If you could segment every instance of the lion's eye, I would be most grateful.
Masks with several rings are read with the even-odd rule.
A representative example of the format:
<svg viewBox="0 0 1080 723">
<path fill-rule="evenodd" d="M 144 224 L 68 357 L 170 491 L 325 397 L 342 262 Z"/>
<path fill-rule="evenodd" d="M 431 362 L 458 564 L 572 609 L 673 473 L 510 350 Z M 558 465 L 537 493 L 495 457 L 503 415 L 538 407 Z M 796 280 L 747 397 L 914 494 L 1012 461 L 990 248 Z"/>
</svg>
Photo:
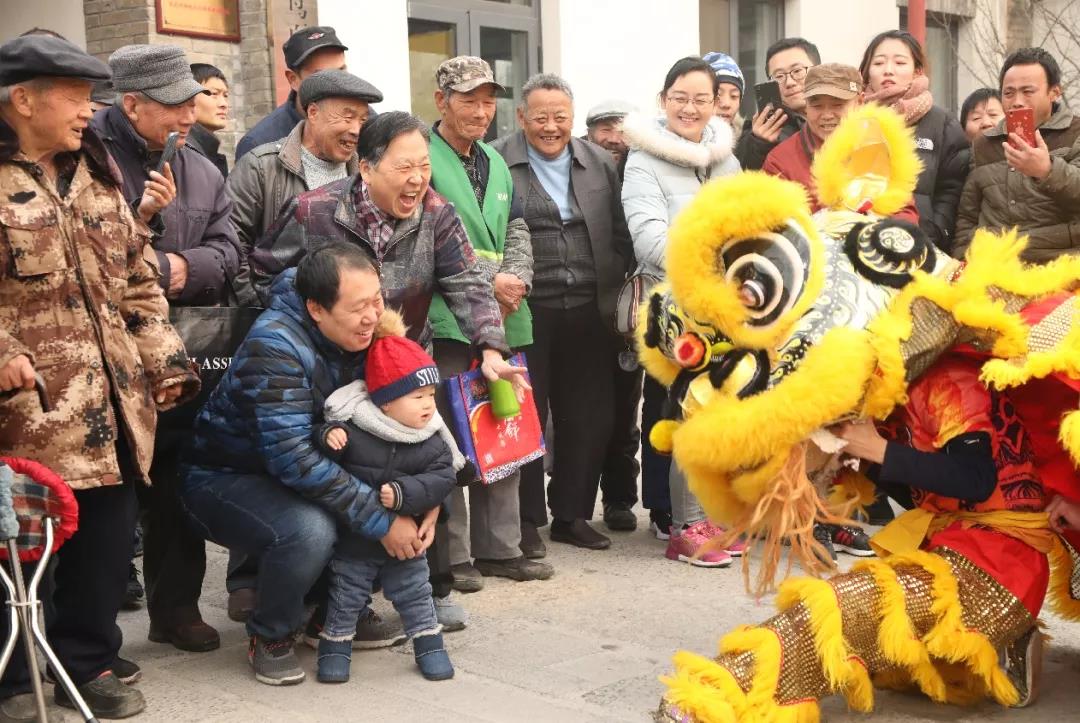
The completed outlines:
<svg viewBox="0 0 1080 723">
<path fill-rule="evenodd" d="M 750 323 L 755 326 L 767 326 L 773 323 L 792 307 L 802 293 L 809 264 L 809 242 L 800 229 L 793 222 L 781 230 L 763 234 L 753 238 L 737 240 L 726 245 L 720 253 L 726 279 L 738 288 L 739 298 L 749 311 Z"/>
</svg>

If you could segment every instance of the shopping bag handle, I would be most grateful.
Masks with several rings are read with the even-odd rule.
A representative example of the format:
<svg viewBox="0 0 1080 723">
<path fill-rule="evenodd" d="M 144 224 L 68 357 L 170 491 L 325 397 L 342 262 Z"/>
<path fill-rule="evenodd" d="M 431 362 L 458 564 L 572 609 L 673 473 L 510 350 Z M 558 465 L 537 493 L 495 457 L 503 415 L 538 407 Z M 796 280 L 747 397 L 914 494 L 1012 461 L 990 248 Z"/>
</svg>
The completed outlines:
<svg viewBox="0 0 1080 723">
<path fill-rule="evenodd" d="M 42 411 L 47 413 L 53 410 L 50 401 L 44 380 L 39 372 L 34 374 L 34 386 L 37 393 Z M 19 392 L 24 390 L 21 388 L 17 388 L 0 393 L 0 399 L 9 399 Z"/>
</svg>

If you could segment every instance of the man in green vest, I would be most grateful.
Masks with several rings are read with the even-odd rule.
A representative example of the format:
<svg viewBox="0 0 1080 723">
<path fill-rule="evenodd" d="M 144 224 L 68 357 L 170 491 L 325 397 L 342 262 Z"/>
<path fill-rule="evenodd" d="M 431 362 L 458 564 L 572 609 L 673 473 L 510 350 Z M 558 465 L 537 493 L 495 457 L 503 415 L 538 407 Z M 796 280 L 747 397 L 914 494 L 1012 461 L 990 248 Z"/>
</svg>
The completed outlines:
<svg viewBox="0 0 1080 723">
<path fill-rule="evenodd" d="M 529 231 L 515 203 L 510 172 L 500 155 L 481 141 L 494 117 L 497 92 L 504 90 L 496 83 L 489 63 L 475 56 L 459 56 L 443 62 L 436 70 L 435 102 L 442 118 L 434 125 L 430 143 L 433 188 L 453 203 L 464 224 L 482 270 L 493 281 L 494 293 L 502 309 L 507 341 L 515 351 L 533 344 L 531 316 L 526 299 L 532 282 L 532 255 Z M 455 590 L 474 593 L 483 587 L 483 576 L 498 576 L 520 581 L 551 578 L 554 568 L 523 556 L 519 504 L 519 472 L 492 485 L 470 484 L 468 509 L 463 488 L 455 488 L 449 499 L 449 550 Z M 434 356 L 443 379 L 467 370 L 475 354 L 441 296 L 434 295 L 429 315 L 434 332 Z M 445 398 L 439 398 L 441 414 L 450 416 Z"/>
</svg>

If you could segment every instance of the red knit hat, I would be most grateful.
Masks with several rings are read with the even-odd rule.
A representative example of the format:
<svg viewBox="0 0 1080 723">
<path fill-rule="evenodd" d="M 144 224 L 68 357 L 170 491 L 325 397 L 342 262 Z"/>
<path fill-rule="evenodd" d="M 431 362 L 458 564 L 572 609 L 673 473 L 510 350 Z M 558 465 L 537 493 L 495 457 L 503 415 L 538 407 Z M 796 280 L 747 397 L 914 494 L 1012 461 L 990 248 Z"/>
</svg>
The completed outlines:
<svg viewBox="0 0 1080 723">
<path fill-rule="evenodd" d="M 416 342 L 401 336 L 377 337 L 369 347 L 366 360 L 365 379 L 372 402 L 381 406 L 422 387 L 439 384 L 440 378 L 434 361 Z"/>
</svg>

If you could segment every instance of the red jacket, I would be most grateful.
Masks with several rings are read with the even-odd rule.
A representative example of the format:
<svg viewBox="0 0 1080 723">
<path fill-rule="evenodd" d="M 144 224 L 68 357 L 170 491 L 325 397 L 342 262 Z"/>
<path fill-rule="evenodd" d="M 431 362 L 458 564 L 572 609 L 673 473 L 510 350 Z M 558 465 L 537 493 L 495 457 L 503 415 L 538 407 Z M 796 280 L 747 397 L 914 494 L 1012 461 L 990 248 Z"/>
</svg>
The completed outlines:
<svg viewBox="0 0 1080 723">
<path fill-rule="evenodd" d="M 816 212 L 823 207 L 817 197 L 812 177 L 811 168 L 813 157 L 821 143 L 810 131 L 808 126 L 804 126 L 799 132 L 789 137 L 774 148 L 766 157 L 762 170 L 766 173 L 799 183 L 805 187 L 809 193 L 812 212 Z M 904 220 L 919 225 L 919 216 L 912 196 L 905 208 L 892 216 Z"/>
</svg>

